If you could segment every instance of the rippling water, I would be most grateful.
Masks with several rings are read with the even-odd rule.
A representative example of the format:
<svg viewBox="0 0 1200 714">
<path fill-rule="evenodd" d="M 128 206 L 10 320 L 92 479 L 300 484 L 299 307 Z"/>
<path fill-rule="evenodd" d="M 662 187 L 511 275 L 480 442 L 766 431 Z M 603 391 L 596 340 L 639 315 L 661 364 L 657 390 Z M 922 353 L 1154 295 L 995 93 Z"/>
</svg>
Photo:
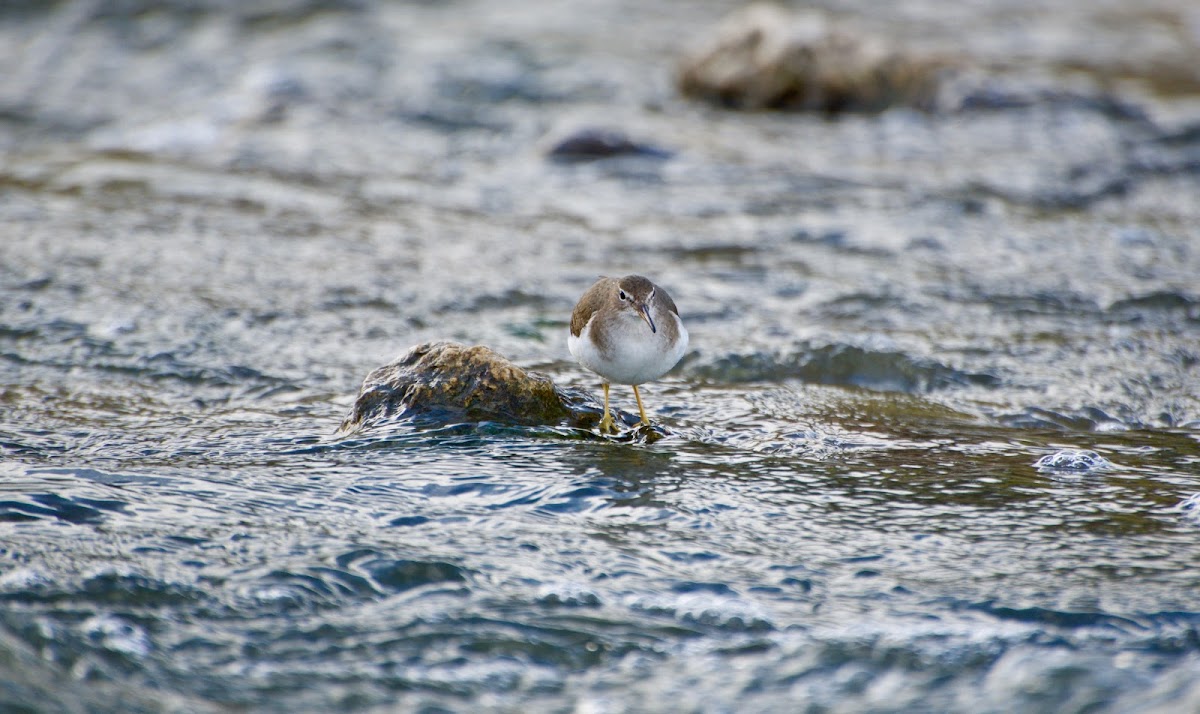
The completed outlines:
<svg viewBox="0 0 1200 714">
<path fill-rule="evenodd" d="M 1200 710 L 1200 211 L 1194 100 L 1133 87 L 1117 98 L 1145 111 L 1114 113 L 1107 103 L 1058 100 L 944 117 L 897 111 L 837 118 L 723 112 L 682 101 L 669 87 L 668 67 L 683 42 L 729 9 L 719 2 L 676 8 L 573 2 L 553 11 L 520 5 L 280 3 L 269 12 L 171 3 L 141 10 L 80 2 L 0 11 L 0 53 L 12 72 L 0 85 L 0 702 L 4 711 L 764 711 L 1177 712 Z M 339 442 L 332 436 L 366 373 L 422 340 L 482 342 L 566 386 L 598 392 L 596 380 L 569 361 L 564 336 L 572 303 L 597 274 L 637 270 L 670 289 L 691 331 L 693 347 L 675 374 L 642 392 L 666 439 L 605 438 L 565 427 L 396 423 Z M 1100 38 L 1124 10 L 1086 6 L 1041 19 L 1043 35 L 966 30 L 984 59 L 1025 52 L 1072 92 L 1109 68 L 1105 48 L 1045 47 L 1059 23 L 1089 22 Z M 593 163 L 548 162 L 545 150 L 572 129 L 611 125 L 662 151 Z M 898 35 L 953 46 L 958 21 L 915 4 L 893 11 Z M 1015 1 L 975 9 L 985 21 L 1026 16 Z M 50 61 L 70 38 L 77 62 Z M 1166 4 L 1150 25 L 1189 11 Z M 631 409 L 632 393 L 614 389 L 618 407 Z"/>
</svg>

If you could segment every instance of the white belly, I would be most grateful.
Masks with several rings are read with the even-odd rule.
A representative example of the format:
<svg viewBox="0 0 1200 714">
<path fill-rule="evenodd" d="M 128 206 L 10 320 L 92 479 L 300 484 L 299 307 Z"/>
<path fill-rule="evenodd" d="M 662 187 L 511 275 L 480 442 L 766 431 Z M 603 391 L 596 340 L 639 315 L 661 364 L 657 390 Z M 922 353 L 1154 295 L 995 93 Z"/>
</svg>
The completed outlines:
<svg viewBox="0 0 1200 714">
<path fill-rule="evenodd" d="M 617 323 L 618 333 L 608 354 L 601 353 L 590 339 L 583 339 L 589 336 L 595 320 L 590 320 L 581 332 L 580 337 L 568 334 L 568 347 L 571 353 L 582 366 L 598 374 L 611 383 L 637 385 L 659 379 L 678 363 L 687 349 L 688 333 L 677 316 L 670 314 L 668 318 L 676 321 L 679 337 L 675 345 L 667 345 L 662 330 L 652 333 L 645 322 L 636 317 Z"/>
</svg>

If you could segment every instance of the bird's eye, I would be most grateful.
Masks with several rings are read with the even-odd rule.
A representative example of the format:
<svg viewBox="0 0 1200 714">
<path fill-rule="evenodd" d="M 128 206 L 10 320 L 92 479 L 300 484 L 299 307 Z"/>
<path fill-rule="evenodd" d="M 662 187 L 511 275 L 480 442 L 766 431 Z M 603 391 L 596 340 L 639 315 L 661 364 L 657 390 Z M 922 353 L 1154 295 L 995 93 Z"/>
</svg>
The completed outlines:
<svg viewBox="0 0 1200 714">
<path fill-rule="evenodd" d="M 623 301 L 627 300 L 627 294 L 622 290 L 620 291 L 619 292 L 619 299 Z"/>
</svg>

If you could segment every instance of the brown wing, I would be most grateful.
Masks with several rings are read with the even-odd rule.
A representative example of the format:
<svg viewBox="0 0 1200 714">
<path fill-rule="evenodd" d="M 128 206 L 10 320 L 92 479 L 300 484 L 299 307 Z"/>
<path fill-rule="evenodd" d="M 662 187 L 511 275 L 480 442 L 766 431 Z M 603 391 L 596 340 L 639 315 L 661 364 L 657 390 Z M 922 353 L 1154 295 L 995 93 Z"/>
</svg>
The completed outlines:
<svg viewBox="0 0 1200 714">
<path fill-rule="evenodd" d="M 673 300 L 667 291 L 660 286 L 656 286 L 656 293 L 668 309 L 677 316 L 679 316 L 679 312 Z"/>
<path fill-rule="evenodd" d="M 607 293 L 611 290 L 613 279 L 605 277 L 601 277 L 583 294 L 574 308 L 571 320 L 570 331 L 573 336 L 578 337 L 594 313 L 599 309 L 606 299 Z"/>
</svg>

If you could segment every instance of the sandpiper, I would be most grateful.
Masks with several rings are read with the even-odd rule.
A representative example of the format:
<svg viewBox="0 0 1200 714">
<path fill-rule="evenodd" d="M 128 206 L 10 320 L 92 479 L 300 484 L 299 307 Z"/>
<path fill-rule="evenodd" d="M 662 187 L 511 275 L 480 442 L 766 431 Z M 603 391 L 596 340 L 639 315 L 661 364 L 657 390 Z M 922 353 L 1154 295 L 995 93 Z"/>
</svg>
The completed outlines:
<svg viewBox="0 0 1200 714">
<path fill-rule="evenodd" d="M 573 310 L 567 347 L 579 363 L 603 378 L 604 413 L 599 426 L 601 432 L 617 431 L 609 409 L 609 392 L 611 383 L 632 385 L 637 402 L 642 425 L 650 425 L 637 386 L 660 378 L 676 365 L 685 352 L 688 344 L 688 333 L 680 318 L 675 304 L 667 292 L 646 278 L 638 275 L 629 275 L 622 278 L 601 277 L 581 297 Z"/>
</svg>

